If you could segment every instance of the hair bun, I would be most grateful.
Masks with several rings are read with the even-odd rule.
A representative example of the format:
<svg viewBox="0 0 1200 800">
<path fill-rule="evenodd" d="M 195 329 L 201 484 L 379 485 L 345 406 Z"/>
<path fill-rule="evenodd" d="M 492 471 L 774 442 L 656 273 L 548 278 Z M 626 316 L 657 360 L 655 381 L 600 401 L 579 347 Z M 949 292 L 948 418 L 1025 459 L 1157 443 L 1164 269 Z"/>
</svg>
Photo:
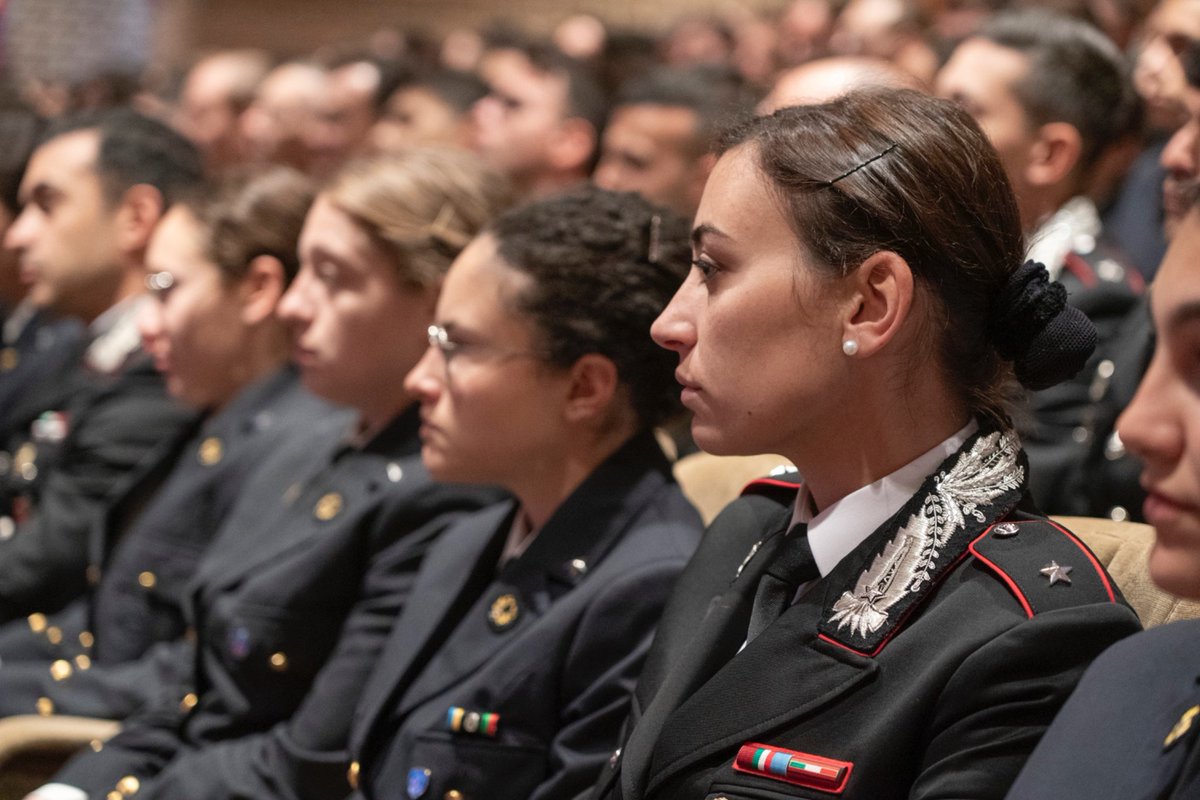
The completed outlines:
<svg viewBox="0 0 1200 800">
<path fill-rule="evenodd" d="M 993 343 L 1001 357 L 1014 363 L 1016 376 L 1023 386 L 1035 390 L 1047 388 L 1072 377 L 1080 371 L 1096 347 L 1097 335 L 1095 328 L 1083 313 L 1067 303 L 1066 289 L 1060 283 L 1051 281 L 1044 265 L 1033 261 L 1028 261 L 1011 275 L 994 306 L 988 328 Z"/>
</svg>

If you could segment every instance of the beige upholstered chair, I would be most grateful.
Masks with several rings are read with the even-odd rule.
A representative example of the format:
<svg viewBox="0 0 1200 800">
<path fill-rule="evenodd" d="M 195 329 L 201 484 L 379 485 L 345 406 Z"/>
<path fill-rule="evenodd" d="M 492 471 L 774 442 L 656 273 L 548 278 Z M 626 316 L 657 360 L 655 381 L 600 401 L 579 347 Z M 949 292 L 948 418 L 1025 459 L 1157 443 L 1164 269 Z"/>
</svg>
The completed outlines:
<svg viewBox="0 0 1200 800">
<path fill-rule="evenodd" d="M 65 716 L 41 716 L 32 715 L 12 717 L 0 720 L 0 800 L 19 800 L 29 791 L 44 783 L 73 752 L 89 744 L 98 747 L 119 730 L 119 724 L 113 721 Z"/>
<path fill-rule="evenodd" d="M 776 455 L 738 456 L 715 456 L 701 452 L 686 456 L 675 463 L 674 474 L 683 492 L 699 511 L 706 526 L 730 502 L 737 498 L 747 483 L 767 475 L 776 468 L 792 466 L 787 459 Z"/>
<path fill-rule="evenodd" d="M 1055 517 L 1058 521 L 1078 535 L 1093 551 L 1115 580 L 1125 597 L 1138 614 L 1146 628 L 1181 619 L 1200 617 L 1200 602 L 1179 599 L 1158 588 L 1150 579 L 1147 568 L 1148 555 L 1154 540 L 1153 528 L 1149 525 L 1084 517 Z"/>
</svg>

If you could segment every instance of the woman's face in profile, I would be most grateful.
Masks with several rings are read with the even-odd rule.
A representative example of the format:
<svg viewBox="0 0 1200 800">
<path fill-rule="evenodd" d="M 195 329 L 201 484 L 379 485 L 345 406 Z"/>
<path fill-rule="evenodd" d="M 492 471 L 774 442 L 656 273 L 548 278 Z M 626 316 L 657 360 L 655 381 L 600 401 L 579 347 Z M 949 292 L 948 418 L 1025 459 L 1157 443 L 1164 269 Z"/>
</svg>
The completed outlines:
<svg viewBox="0 0 1200 800">
<path fill-rule="evenodd" d="M 428 351 L 406 379 L 406 389 L 421 402 L 422 457 L 428 469 L 438 480 L 495 484 L 514 490 L 538 474 L 537 463 L 561 448 L 561 438 L 568 434 L 563 411 L 572 387 L 569 371 L 556 369 L 544 363 L 539 354 L 540 339 L 533 323 L 514 309 L 518 294 L 529 287 L 530 278 L 507 265 L 497 253 L 495 239 L 484 234 L 467 247 L 448 271 L 438 303 Z"/>
<path fill-rule="evenodd" d="M 188 208 L 178 205 L 171 209 L 157 227 L 148 247 L 146 261 L 151 300 L 140 311 L 139 326 L 145 348 L 152 356 L 171 394 L 194 408 L 212 408 L 222 405 L 241 388 L 231 365 L 236 363 L 246 342 L 247 328 L 241 317 L 241 282 L 226 282 L 220 269 L 204 255 L 205 229 Z"/>
<path fill-rule="evenodd" d="M 842 325 L 841 282 L 819 276 L 803 251 L 746 144 L 722 155 L 709 179 L 698 210 L 693 235 L 694 264 L 686 280 L 652 328 L 654 341 L 680 355 L 676 377 L 683 386 L 682 401 L 693 414 L 692 432 L 697 443 L 706 451 L 721 455 L 795 452 L 795 446 L 804 447 L 805 430 L 837 423 L 848 361 L 841 351 Z"/>
<path fill-rule="evenodd" d="M 403 377 L 423 352 L 435 297 L 434 291 L 409 288 L 402 284 L 390 255 L 350 216 L 321 195 L 308 214 L 299 240 L 300 270 L 280 302 L 279 314 L 295 332 L 294 357 L 307 388 L 326 399 L 364 411 L 380 405 L 394 407 L 403 394 Z"/>
<path fill-rule="evenodd" d="M 1159 586 L 1176 595 L 1200 599 L 1200 209 L 1193 209 L 1181 224 L 1156 276 L 1150 301 L 1157 338 L 1154 355 L 1134 398 L 1117 423 L 1122 442 L 1143 462 L 1141 484 L 1149 492 L 1144 506 L 1145 518 L 1155 527 L 1156 541 L 1149 560 L 1150 575 Z"/>
</svg>

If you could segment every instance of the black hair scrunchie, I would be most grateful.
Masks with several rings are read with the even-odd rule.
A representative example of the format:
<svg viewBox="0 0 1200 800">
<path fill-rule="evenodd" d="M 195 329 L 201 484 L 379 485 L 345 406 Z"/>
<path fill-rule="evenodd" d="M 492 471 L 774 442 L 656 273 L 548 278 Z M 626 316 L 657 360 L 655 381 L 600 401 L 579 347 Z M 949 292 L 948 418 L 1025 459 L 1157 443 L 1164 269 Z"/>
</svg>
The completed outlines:
<svg viewBox="0 0 1200 800">
<path fill-rule="evenodd" d="M 1067 303 L 1066 289 L 1060 283 L 1050 281 L 1048 271 L 1041 263 L 1028 261 L 1011 275 L 995 304 L 989 321 L 988 332 L 1000 356 L 1013 363 L 1016 376 L 1023 386 L 1035 390 L 1047 388 L 1070 378 L 1080 371 L 1096 347 L 1097 335 L 1095 328 L 1083 313 Z"/>
</svg>

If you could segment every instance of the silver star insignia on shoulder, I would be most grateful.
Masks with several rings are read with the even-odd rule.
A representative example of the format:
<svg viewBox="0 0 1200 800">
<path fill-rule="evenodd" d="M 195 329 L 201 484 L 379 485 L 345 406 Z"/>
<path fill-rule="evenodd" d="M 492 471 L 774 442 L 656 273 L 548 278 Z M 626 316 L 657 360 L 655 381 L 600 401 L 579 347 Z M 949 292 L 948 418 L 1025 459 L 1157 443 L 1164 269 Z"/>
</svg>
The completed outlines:
<svg viewBox="0 0 1200 800">
<path fill-rule="evenodd" d="M 1049 585 L 1053 585 L 1060 582 L 1070 585 L 1072 582 L 1069 575 L 1073 568 L 1069 566 L 1060 566 L 1053 560 L 1038 572 L 1043 575 L 1049 578 Z"/>
</svg>

